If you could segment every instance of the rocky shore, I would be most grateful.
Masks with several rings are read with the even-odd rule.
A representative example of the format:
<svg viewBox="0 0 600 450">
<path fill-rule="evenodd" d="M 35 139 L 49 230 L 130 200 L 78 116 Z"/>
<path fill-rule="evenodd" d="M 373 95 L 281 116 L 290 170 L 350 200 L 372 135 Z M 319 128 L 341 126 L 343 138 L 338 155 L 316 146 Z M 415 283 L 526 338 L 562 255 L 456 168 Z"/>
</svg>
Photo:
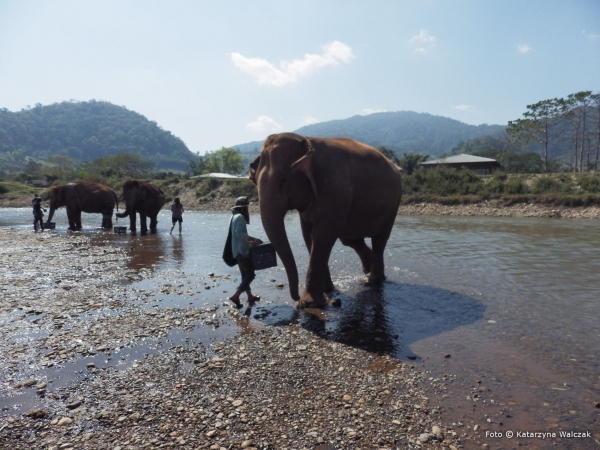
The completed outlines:
<svg viewBox="0 0 600 450">
<path fill-rule="evenodd" d="M 432 377 L 409 364 L 327 340 L 293 325 L 278 327 L 260 326 L 225 302 L 207 307 L 151 308 L 153 296 L 160 294 L 187 296 L 202 289 L 229 289 L 232 281 L 211 272 L 194 285 L 175 275 L 172 282 L 144 290 L 134 286 L 130 281 L 153 280 L 152 268 L 137 271 L 126 267 L 131 257 L 127 249 L 94 243 L 81 234 L 35 233 L 4 228 L 0 234 L 0 325 L 4 333 L 0 346 L 0 448 L 64 450 L 85 448 L 118 450 L 133 449 L 367 449 L 426 448 L 453 449 L 475 443 L 460 422 L 442 423 L 440 415 L 452 375 Z M 201 342 L 186 338 L 185 345 L 168 345 L 170 333 L 186 333 L 203 326 L 217 337 L 218 327 L 230 322 L 245 331 L 223 341 Z M 127 357 L 127 349 L 142 345 L 153 350 L 137 358 Z"/>
</svg>

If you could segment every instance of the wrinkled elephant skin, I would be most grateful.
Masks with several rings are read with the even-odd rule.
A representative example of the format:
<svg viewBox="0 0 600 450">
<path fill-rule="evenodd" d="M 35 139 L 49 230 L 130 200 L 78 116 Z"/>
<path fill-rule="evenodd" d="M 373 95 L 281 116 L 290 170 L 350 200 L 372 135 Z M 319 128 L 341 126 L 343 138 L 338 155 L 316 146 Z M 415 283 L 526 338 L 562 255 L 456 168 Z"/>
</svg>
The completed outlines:
<svg viewBox="0 0 600 450">
<path fill-rule="evenodd" d="M 102 213 L 107 203 L 111 205 L 117 205 L 118 211 L 118 199 L 116 194 L 113 190 L 106 186 L 98 183 L 90 182 L 77 182 L 56 186 L 52 188 L 49 195 L 50 209 L 47 222 L 51 221 L 56 210 L 61 207 L 66 207 L 70 230 L 79 230 L 82 228 L 81 217 L 81 212 L 90 213 Z M 112 228 L 112 221 L 108 225 Z"/>
<path fill-rule="evenodd" d="M 155 233 L 157 226 L 157 216 L 166 201 L 164 194 L 159 188 L 147 182 L 132 180 L 128 180 L 123 185 L 123 199 L 126 205 L 126 209 L 123 213 L 117 214 L 117 217 L 122 218 L 129 216 L 130 220 L 130 230 L 133 234 L 137 231 L 136 224 L 136 214 L 139 213 L 140 217 L 140 228 L 142 233 L 147 233 L 147 218 L 150 218 L 150 230 Z"/>
<path fill-rule="evenodd" d="M 250 166 L 250 177 L 258 187 L 261 216 L 264 228 L 285 267 L 290 287 L 290 295 L 301 307 L 324 306 L 327 301 L 326 292 L 334 289 L 328 265 L 331 250 L 337 239 L 357 252 L 364 272 L 369 274 L 369 284 L 381 283 L 385 278 L 383 253 L 392 229 L 401 199 L 401 177 L 399 168 L 377 150 L 353 140 L 342 138 L 309 138 L 290 133 L 269 136 L 264 144 L 260 155 Z M 285 230 L 284 219 L 286 212 L 295 209 L 299 212 L 302 234 L 310 256 L 305 288 L 301 295 L 298 294 L 298 275 L 296 265 Z M 365 244 L 365 237 L 371 237 L 372 249 Z"/>
</svg>

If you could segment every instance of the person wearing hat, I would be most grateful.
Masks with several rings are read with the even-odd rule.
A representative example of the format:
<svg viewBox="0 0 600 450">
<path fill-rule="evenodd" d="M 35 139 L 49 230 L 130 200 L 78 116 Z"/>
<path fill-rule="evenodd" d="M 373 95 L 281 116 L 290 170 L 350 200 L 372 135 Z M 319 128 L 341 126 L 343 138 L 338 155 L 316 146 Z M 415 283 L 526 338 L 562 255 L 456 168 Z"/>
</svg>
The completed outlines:
<svg viewBox="0 0 600 450">
<path fill-rule="evenodd" d="M 249 212 L 248 208 L 250 204 L 246 197 L 238 197 L 232 210 L 233 216 L 230 223 L 232 235 L 232 252 L 237 261 L 241 274 L 242 280 L 235 293 L 229 298 L 237 307 L 241 307 L 240 296 L 244 291 L 247 295 L 248 299 L 248 303 L 252 304 L 261 298 L 252 294 L 250 284 L 255 279 L 255 272 L 250 253 L 250 247 L 264 243 L 259 239 L 249 236 L 247 232 L 247 226 L 250 222 Z"/>
</svg>

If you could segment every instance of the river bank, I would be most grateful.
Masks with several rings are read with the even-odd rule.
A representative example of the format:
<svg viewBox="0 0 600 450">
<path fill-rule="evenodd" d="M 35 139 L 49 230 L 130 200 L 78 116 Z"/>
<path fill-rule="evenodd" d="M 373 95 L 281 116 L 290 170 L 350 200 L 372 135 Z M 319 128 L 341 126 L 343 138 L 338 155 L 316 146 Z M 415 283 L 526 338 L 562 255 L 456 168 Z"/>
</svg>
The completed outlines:
<svg viewBox="0 0 600 450">
<path fill-rule="evenodd" d="M 457 216 L 526 217 L 565 219 L 600 219 L 600 206 L 581 206 L 577 207 L 549 205 L 527 202 L 508 205 L 498 200 L 483 200 L 476 203 L 456 204 L 450 205 L 433 202 L 403 203 L 399 209 L 399 215 L 434 215 Z M 191 191 L 182 190 L 179 196 L 187 211 L 228 211 L 235 202 L 235 198 L 223 191 L 216 190 L 214 196 L 199 197 Z M 30 207 L 31 198 L 22 196 L 7 196 L 0 199 L 0 207 Z M 257 201 L 250 205 L 250 212 L 259 212 L 259 206 Z"/>
<path fill-rule="evenodd" d="M 440 419 L 452 374 L 434 379 L 411 364 L 327 340 L 296 325 L 272 327 L 251 323 L 249 317 L 225 301 L 214 307 L 150 308 L 153 296 L 170 292 L 184 297 L 199 289 L 231 291 L 234 281 L 214 273 L 205 274 L 200 285 L 191 285 L 180 277 L 178 284 L 164 284 L 141 291 L 130 282 L 154 278 L 152 269 L 133 270 L 126 265 L 131 258 L 128 249 L 94 244 L 82 234 L 36 233 L 5 228 L 0 235 L 0 322 L 4 335 L 0 345 L 0 447 L 16 449 L 136 449 L 140 448 L 225 449 L 249 448 L 288 449 L 456 448 L 475 445 L 476 433 L 465 429 L 460 421 L 445 425 Z M 173 334 L 186 333 L 203 326 L 215 337 L 202 342 L 182 338 L 181 345 L 173 345 Z M 228 323 L 245 331 L 219 343 L 219 329 Z M 141 345 L 144 353 L 135 358 L 126 352 Z"/>
</svg>

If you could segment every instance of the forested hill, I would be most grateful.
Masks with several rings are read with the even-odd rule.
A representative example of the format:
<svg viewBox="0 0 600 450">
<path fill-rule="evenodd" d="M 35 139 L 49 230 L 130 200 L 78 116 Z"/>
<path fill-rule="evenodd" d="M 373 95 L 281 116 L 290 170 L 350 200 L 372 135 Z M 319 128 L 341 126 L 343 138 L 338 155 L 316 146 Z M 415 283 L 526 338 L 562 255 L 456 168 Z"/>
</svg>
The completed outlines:
<svg viewBox="0 0 600 450">
<path fill-rule="evenodd" d="M 429 114 L 406 111 L 376 113 L 364 116 L 354 116 L 346 119 L 323 122 L 302 127 L 294 132 L 303 135 L 321 137 L 346 137 L 354 139 L 374 147 L 384 146 L 395 151 L 400 155 L 404 153 L 411 153 L 428 154 L 435 156 L 449 152 L 460 143 L 475 137 L 486 135 L 500 135 L 504 134 L 505 127 L 500 125 L 469 125 L 453 119 Z M 262 142 L 257 141 L 249 143 L 233 146 L 242 153 L 253 153 L 255 148 L 261 149 Z"/>
<path fill-rule="evenodd" d="M 139 154 L 149 161 L 155 162 L 156 168 L 186 170 L 187 165 L 194 155 L 181 140 L 142 115 L 111 103 L 99 101 L 66 102 L 43 106 L 39 104 L 32 108 L 14 112 L 0 108 L 0 160 L 3 166 L 14 166 L 21 168 L 26 157 L 42 160 L 50 156 L 59 155 L 70 156 L 82 162 L 126 152 Z"/>
</svg>

